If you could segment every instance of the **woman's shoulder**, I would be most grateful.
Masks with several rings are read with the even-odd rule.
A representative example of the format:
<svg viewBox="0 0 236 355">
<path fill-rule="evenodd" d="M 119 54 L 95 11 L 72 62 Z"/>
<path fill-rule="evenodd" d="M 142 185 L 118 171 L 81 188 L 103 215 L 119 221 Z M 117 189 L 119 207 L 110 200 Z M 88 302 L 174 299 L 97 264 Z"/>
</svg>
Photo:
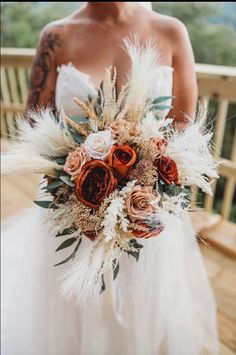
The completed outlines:
<svg viewBox="0 0 236 355">
<path fill-rule="evenodd" d="M 153 11 L 151 15 L 152 17 L 150 22 L 152 27 L 152 31 L 153 31 L 158 34 L 162 34 L 164 36 L 169 40 L 167 41 L 171 41 L 175 43 L 184 39 L 188 33 L 187 29 L 184 23 L 178 19 L 174 17 L 161 14 Z"/>
<path fill-rule="evenodd" d="M 53 36 L 57 36 L 63 39 L 69 40 L 73 35 L 74 31 L 78 32 L 81 28 L 82 30 L 87 26 L 87 22 L 81 11 L 80 10 L 72 14 L 63 18 L 53 21 L 49 23 L 42 29 L 40 37 L 49 36 L 47 35 Z"/>
</svg>

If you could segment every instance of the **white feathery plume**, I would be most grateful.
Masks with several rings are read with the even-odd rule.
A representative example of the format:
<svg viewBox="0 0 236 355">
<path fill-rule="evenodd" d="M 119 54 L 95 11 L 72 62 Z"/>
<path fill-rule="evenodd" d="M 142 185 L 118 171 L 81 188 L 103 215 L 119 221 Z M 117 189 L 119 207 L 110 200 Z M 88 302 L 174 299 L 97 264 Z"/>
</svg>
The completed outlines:
<svg viewBox="0 0 236 355">
<path fill-rule="evenodd" d="M 19 117 L 17 120 L 18 131 L 19 131 L 18 141 L 14 142 L 10 150 L 6 154 L 2 155 L 2 173 L 4 174 L 17 173 L 21 171 L 26 171 L 48 175 L 53 177 L 56 175 L 54 170 L 61 170 L 62 166 L 53 161 L 52 158 L 55 157 L 68 154 L 68 152 L 76 147 L 76 145 L 68 130 L 67 126 L 63 120 L 62 114 L 58 123 L 49 108 L 47 109 L 43 109 L 38 113 L 31 110 L 28 114 L 29 121 Z M 35 122 L 34 128 L 30 124 L 30 120 Z"/>
<path fill-rule="evenodd" d="M 1 173 L 4 175 L 17 173 L 24 172 L 30 172 L 47 175 L 52 177 L 56 177 L 56 170 L 61 170 L 62 166 L 51 160 L 43 157 L 30 150 L 26 149 L 26 147 L 20 144 L 16 144 L 9 152 L 1 156 Z"/>
<path fill-rule="evenodd" d="M 49 210 L 48 219 L 48 223 L 51 235 L 54 236 L 61 232 L 65 229 L 68 228 L 74 224 L 75 218 L 74 207 L 77 203 L 70 201 L 69 203 L 57 205 L 57 209 Z"/>
<path fill-rule="evenodd" d="M 155 138 L 161 139 L 164 137 L 163 134 L 163 130 L 167 128 L 172 124 L 173 120 L 174 119 L 169 118 L 165 119 L 157 119 L 152 111 L 149 111 L 143 119 L 140 125 L 142 137 L 146 140 L 149 139 L 156 137 Z"/>
<path fill-rule="evenodd" d="M 91 300 L 95 301 L 99 299 L 98 298 L 101 288 L 101 276 L 99 279 L 98 277 L 103 264 L 104 257 L 105 257 L 104 245 L 103 241 L 97 248 L 94 243 L 95 242 L 91 242 L 88 238 L 84 238 L 75 258 L 70 264 L 67 270 L 63 272 L 60 279 L 62 283 L 61 284 L 59 290 L 60 294 L 64 297 L 69 299 L 74 298 L 77 304 L 81 305 L 85 304 L 86 301 Z"/>
<path fill-rule="evenodd" d="M 153 84 L 154 71 L 156 71 L 158 63 L 161 60 L 157 54 L 157 49 L 154 43 L 150 40 L 143 46 L 138 35 L 135 34 L 131 37 L 126 37 L 123 41 L 126 50 L 132 61 L 131 71 L 129 79 L 129 90 L 127 96 L 125 107 L 129 118 L 129 112 L 138 112 L 139 114 L 135 117 L 132 115 L 131 117 L 137 121 L 140 119 L 140 113 L 144 108 L 151 88 Z"/>
<path fill-rule="evenodd" d="M 185 203 L 186 203 L 186 199 L 188 195 L 186 193 L 182 192 L 176 196 L 170 196 L 166 194 L 163 195 L 162 205 L 164 209 L 165 210 L 175 214 L 177 216 L 181 217 L 183 213 L 187 208 L 183 209 L 182 204 Z"/>
<path fill-rule="evenodd" d="M 122 197 L 121 196 L 117 196 L 112 199 L 110 204 L 106 210 L 102 224 L 104 228 L 103 233 L 105 237 L 105 242 L 107 242 L 114 238 L 116 235 L 116 226 L 118 222 L 118 216 L 122 213 L 124 206 L 124 202 Z"/>
<path fill-rule="evenodd" d="M 194 123 L 189 125 L 183 130 L 179 132 L 173 132 L 168 143 L 165 154 L 175 161 L 177 165 L 182 185 L 195 185 L 202 189 L 205 192 L 210 194 L 212 193 L 209 179 L 218 177 L 217 170 L 217 162 L 215 161 L 211 152 L 211 148 L 210 141 L 213 134 L 209 132 L 207 133 L 201 132 L 202 123 L 204 122 L 200 119 Z"/>
<path fill-rule="evenodd" d="M 123 230 L 123 231 L 127 231 L 128 223 L 128 219 L 125 218 L 123 211 L 124 211 L 125 201 L 126 194 L 131 191 L 132 188 L 135 184 L 135 180 L 128 182 L 126 186 L 121 190 L 118 196 L 116 196 L 112 199 L 110 204 L 106 210 L 103 222 L 102 223 L 103 228 L 104 226 L 103 234 L 105 237 L 105 242 L 108 242 L 113 239 L 116 235 L 116 227 L 119 221 L 120 223 L 121 221 L 121 226 Z"/>
<path fill-rule="evenodd" d="M 58 122 L 49 108 L 41 109 L 39 112 L 31 111 L 28 114 L 29 119 L 33 120 L 35 124 L 33 128 L 28 121 L 22 118 L 18 118 L 17 122 L 19 129 L 19 143 L 15 144 L 19 144 L 29 151 L 35 152 L 35 154 L 43 155 L 51 157 L 55 157 L 65 155 L 76 147 L 76 145 L 68 130 L 67 126 L 61 114 L 59 122 Z"/>
</svg>

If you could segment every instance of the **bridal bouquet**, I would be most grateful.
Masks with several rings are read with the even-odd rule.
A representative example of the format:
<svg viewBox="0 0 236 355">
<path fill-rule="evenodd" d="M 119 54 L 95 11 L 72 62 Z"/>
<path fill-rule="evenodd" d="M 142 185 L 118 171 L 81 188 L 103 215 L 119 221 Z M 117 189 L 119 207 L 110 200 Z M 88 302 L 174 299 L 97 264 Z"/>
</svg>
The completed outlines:
<svg viewBox="0 0 236 355">
<path fill-rule="evenodd" d="M 51 232 L 58 239 L 63 239 L 56 251 L 71 247 L 74 251 L 57 265 L 61 265 L 68 262 L 68 269 L 64 271 L 61 291 L 66 296 L 74 296 L 78 302 L 83 302 L 89 297 L 93 297 L 105 289 L 104 273 L 113 269 L 113 278 L 117 278 L 120 256 L 125 253 L 138 261 L 143 239 L 159 238 L 165 227 L 166 214 L 174 214 L 179 216 L 190 207 L 191 186 L 195 185 L 207 193 L 211 193 L 210 179 L 217 177 L 216 164 L 211 154 L 210 141 L 212 134 L 202 129 L 203 117 L 198 117 L 195 122 L 191 122 L 181 131 L 174 131 L 172 118 L 162 119 L 158 116 L 161 110 L 170 109 L 169 104 L 171 97 L 158 97 L 150 100 L 150 85 L 156 65 L 156 53 L 151 43 L 144 47 L 126 40 L 125 44 L 132 61 L 131 75 L 128 82 L 117 96 L 116 89 L 116 69 L 107 69 L 104 79 L 98 91 L 97 97 L 89 97 L 84 101 L 74 97 L 74 101 L 78 106 L 78 116 L 70 116 L 62 112 L 56 117 L 49 108 L 38 112 L 31 112 L 30 117 L 34 124 L 34 128 L 25 120 L 19 121 L 19 140 L 4 158 L 3 165 L 3 173 L 26 171 L 44 174 L 44 182 L 42 190 L 47 198 L 34 203 L 49 210 L 48 219 Z M 82 243 L 83 249 L 79 250 Z"/>
</svg>

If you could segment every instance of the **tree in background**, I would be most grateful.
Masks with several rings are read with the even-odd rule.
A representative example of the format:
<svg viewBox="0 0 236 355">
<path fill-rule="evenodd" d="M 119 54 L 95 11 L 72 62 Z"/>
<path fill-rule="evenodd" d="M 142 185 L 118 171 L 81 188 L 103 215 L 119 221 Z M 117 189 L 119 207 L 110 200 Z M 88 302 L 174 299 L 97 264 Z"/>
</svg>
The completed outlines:
<svg viewBox="0 0 236 355">
<path fill-rule="evenodd" d="M 236 65 L 236 3 L 192 2 L 153 2 L 153 9 L 161 13 L 179 18 L 187 26 L 195 54 L 196 62 L 223 65 Z M 84 3 L 82 2 L 2 2 L 1 5 L 1 30 L 2 47 L 35 47 L 40 32 L 45 25 L 50 22 L 68 15 Z"/>
<path fill-rule="evenodd" d="M 153 2 L 153 9 L 158 12 L 178 18 L 185 24 L 188 29 L 195 56 L 196 62 L 223 65 L 236 65 L 236 3 L 196 2 L 190 2 L 186 3 L 178 2 L 169 2 L 165 3 L 161 2 Z"/>
</svg>

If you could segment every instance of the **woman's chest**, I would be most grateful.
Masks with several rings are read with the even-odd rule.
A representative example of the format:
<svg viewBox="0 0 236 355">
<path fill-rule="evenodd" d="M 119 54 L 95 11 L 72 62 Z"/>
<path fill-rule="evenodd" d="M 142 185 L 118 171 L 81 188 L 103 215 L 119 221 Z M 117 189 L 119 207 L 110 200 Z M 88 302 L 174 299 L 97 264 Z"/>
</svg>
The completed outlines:
<svg viewBox="0 0 236 355">
<path fill-rule="evenodd" d="M 57 65 L 60 66 L 71 62 L 79 70 L 88 74 L 92 79 L 94 84 L 98 86 L 104 78 L 106 68 L 115 67 L 118 74 L 116 84 L 118 91 L 120 90 L 121 86 L 127 82 L 127 75 L 130 71 L 131 67 L 131 60 L 125 49 L 123 41 L 125 37 L 130 36 L 131 31 L 116 31 L 115 34 L 111 28 L 111 30 L 98 27 L 87 28 L 87 31 L 83 31 L 83 27 L 79 32 L 75 31 L 70 31 L 70 37 L 68 40 L 64 39 L 64 44 L 60 51 L 60 55 L 57 56 Z M 140 38 L 141 42 L 146 43 L 148 38 L 150 38 L 157 43 L 156 52 L 157 61 L 162 59 L 161 64 L 164 65 L 171 66 L 172 62 L 171 56 L 167 52 L 165 56 L 160 50 L 163 39 L 153 38 L 150 33 L 144 33 L 141 31 L 136 33 Z"/>
</svg>

